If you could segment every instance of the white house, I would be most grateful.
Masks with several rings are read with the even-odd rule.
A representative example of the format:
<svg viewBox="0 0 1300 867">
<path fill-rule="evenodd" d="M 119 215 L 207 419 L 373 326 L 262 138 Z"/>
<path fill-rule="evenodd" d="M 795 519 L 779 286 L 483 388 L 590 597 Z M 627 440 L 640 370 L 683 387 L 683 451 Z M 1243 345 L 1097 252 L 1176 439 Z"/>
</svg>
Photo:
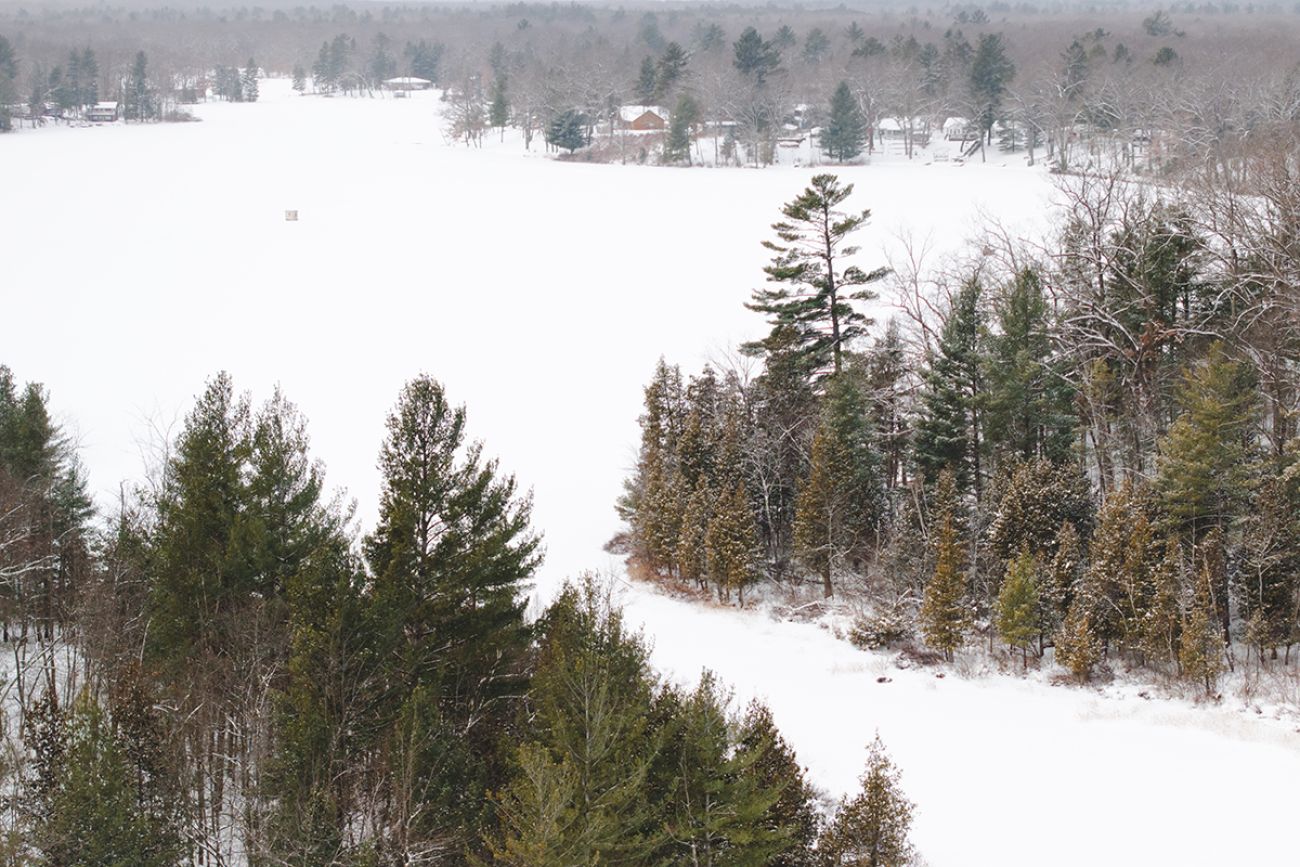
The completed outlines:
<svg viewBox="0 0 1300 867">
<path fill-rule="evenodd" d="M 98 102 L 97 104 L 89 108 L 86 113 L 86 117 L 89 121 L 98 123 L 109 122 L 115 122 L 119 116 L 119 102 Z"/>
<path fill-rule="evenodd" d="M 948 140 L 964 141 L 968 138 L 972 137 L 969 122 L 965 117 L 949 117 L 944 121 L 943 128 L 944 138 Z"/>
<path fill-rule="evenodd" d="M 426 90 L 432 87 L 433 82 L 426 79 L 415 77 L 396 77 L 384 81 L 384 86 L 389 90 L 401 92 L 420 90 Z"/>
</svg>

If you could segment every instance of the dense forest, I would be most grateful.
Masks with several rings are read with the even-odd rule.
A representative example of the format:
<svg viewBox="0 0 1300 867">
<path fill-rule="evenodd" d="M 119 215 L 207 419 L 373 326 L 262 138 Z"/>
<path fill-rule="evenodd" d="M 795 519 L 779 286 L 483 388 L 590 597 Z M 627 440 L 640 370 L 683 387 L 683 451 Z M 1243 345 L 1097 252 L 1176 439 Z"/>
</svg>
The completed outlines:
<svg viewBox="0 0 1300 867">
<path fill-rule="evenodd" d="M 1252 171 L 1276 180 L 1240 198 L 1213 181 L 1181 191 L 1152 188 L 1114 175 L 1073 177 L 1060 186 L 1070 204 L 1051 238 L 1044 245 L 994 237 L 936 280 L 859 268 L 852 236 L 870 216 L 835 175 L 818 175 L 773 227 L 766 287 L 755 290 L 748 307 L 766 318 L 771 330 L 725 370 L 708 367 L 693 377 L 662 361 L 646 391 L 639 460 L 619 506 L 629 530 L 615 542 L 641 574 L 743 601 L 756 588 L 817 582 L 827 598 L 840 593 L 869 602 L 852 638 L 867 647 L 919 644 L 950 659 L 967 641 L 1010 649 L 1025 667 L 1052 646 L 1055 660 L 1081 680 L 1121 665 L 1188 679 L 1210 694 L 1227 665 L 1289 666 L 1300 631 L 1300 465 L 1296 247 L 1300 214 L 1293 150 Z M 863 312 L 885 286 L 892 287 L 898 315 L 875 327 Z"/>
<path fill-rule="evenodd" d="M 645 640 L 625 626 L 606 581 L 577 577 L 535 621 L 525 617 L 526 589 L 539 560 L 540 537 L 530 527 L 530 500 L 464 433 L 466 413 L 428 376 L 409 381 L 391 412 L 379 458 L 384 484 L 378 524 L 358 539 L 346 502 L 325 493 L 324 469 L 312 458 L 304 419 L 281 393 L 257 407 L 222 374 L 210 380 L 148 484 L 128 492 L 111 514 L 95 520 L 75 451 L 48 413 L 47 395 L 0 367 L 0 590 L 6 654 L 0 780 L 0 863 L 18 865 L 344 865 L 501 864 L 531 867 L 612 864 L 903 864 L 913 855 L 907 836 L 912 806 L 899 789 L 899 774 L 877 741 L 869 750 L 862 791 L 829 815 L 762 703 L 736 709 L 725 687 L 706 671 L 692 690 L 669 685 L 650 668 Z"/>
</svg>

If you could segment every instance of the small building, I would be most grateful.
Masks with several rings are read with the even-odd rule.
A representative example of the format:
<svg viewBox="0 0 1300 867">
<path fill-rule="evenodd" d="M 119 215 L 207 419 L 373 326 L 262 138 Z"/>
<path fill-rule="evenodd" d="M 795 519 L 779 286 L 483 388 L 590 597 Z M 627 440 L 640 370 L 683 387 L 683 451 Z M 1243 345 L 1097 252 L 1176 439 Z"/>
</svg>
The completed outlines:
<svg viewBox="0 0 1300 867">
<path fill-rule="evenodd" d="M 943 128 L 944 139 L 951 141 L 963 141 L 974 137 L 970 128 L 969 122 L 966 118 L 960 117 L 949 117 L 944 121 Z"/>
<path fill-rule="evenodd" d="M 619 107 L 619 120 L 622 128 L 633 131 L 661 131 L 667 127 L 668 112 L 663 108 L 655 106 L 627 105 Z"/>
<path fill-rule="evenodd" d="M 390 91 L 401 92 L 405 92 L 427 90 L 432 87 L 433 82 L 429 80 L 421 78 L 407 76 L 388 79 L 384 81 L 384 87 Z"/>
<path fill-rule="evenodd" d="M 86 115 L 87 120 L 98 123 L 108 123 L 115 122 L 119 117 L 119 102 L 99 102 L 87 110 Z"/>
</svg>

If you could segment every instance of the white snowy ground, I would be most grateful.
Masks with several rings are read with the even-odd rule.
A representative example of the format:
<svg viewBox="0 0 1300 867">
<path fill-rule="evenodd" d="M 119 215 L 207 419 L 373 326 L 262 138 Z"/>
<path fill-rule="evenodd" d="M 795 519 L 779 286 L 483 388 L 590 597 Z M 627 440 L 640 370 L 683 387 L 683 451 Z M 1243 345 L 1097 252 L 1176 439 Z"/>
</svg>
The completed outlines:
<svg viewBox="0 0 1300 867">
<path fill-rule="evenodd" d="M 315 451 L 358 502 L 362 525 L 373 522 L 384 417 L 404 379 L 427 370 L 470 407 L 470 428 L 536 496 L 535 520 L 549 547 L 542 590 L 583 569 L 618 567 L 600 548 L 618 526 L 612 508 L 635 445 L 642 387 L 660 353 L 692 370 L 763 327 L 741 304 L 760 281 L 767 227 L 813 172 L 795 168 L 690 170 L 560 163 L 524 154 L 517 140 L 475 149 L 447 145 L 437 122 L 434 93 L 406 100 L 301 98 L 272 80 L 257 105 L 200 105 L 198 124 L 44 129 L 0 137 L 0 359 L 20 377 L 42 380 L 79 438 L 97 496 L 108 505 L 122 479 L 139 479 L 150 429 L 176 423 L 207 376 L 224 367 L 260 400 L 279 382 L 310 419 Z M 867 742 L 879 727 L 919 805 L 915 839 L 935 867 L 1101 864 L 1275 864 L 1295 861 L 1287 830 L 1295 781 L 1300 779 L 1300 738 L 1231 713 L 1136 700 L 1099 700 L 1084 692 L 998 678 L 970 681 L 888 669 L 888 657 L 860 653 L 815 627 L 774 623 L 760 615 L 698 607 L 637 586 L 627 596 L 629 614 L 656 640 L 655 661 L 667 674 L 692 679 L 705 664 L 736 685 L 739 696 L 765 695 L 818 784 L 836 795 L 853 787 Z M 962 166 L 884 160 L 838 171 L 857 184 L 856 202 L 876 215 L 863 240 L 863 264 L 878 265 L 903 231 L 926 239 L 936 252 L 952 251 L 978 232 L 981 209 L 1031 231 L 1042 227 L 1051 192 L 1043 174 L 1006 159 Z"/>
</svg>

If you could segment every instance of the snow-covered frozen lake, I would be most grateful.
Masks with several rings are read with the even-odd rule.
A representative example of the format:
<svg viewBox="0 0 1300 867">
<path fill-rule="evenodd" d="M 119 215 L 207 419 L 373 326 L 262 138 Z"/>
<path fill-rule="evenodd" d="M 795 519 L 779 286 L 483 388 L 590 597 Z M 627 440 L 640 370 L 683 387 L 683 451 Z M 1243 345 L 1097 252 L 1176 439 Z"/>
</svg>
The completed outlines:
<svg viewBox="0 0 1300 867">
<path fill-rule="evenodd" d="M 813 172 L 798 168 L 704 170 L 570 164 L 524 155 L 517 141 L 470 150 L 444 142 L 433 93 L 406 100 L 298 98 L 281 82 L 266 82 L 257 105 L 199 105 L 202 124 L 25 131 L 0 140 L 0 358 L 21 379 L 42 380 L 79 439 L 97 497 L 110 504 L 122 480 L 138 479 L 151 432 L 177 423 L 208 375 L 225 368 L 260 401 L 278 382 L 310 419 L 315 451 L 327 463 L 330 480 L 357 498 L 362 525 L 370 525 L 377 499 L 375 460 L 387 411 L 405 378 L 425 370 L 469 406 L 471 431 L 536 495 L 535 518 L 549 549 L 542 584 L 612 563 L 600 548 L 618 526 L 612 507 L 636 443 L 642 387 L 660 354 L 691 369 L 762 329 L 742 304 L 760 281 L 767 227 Z M 814 628 L 696 607 L 636 587 L 628 596 L 630 615 L 655 638 L 657 665 L 681 678 L 712 666 L 744 696 L 764 694 L 818 783 L 836 794 L 852 787 L 877 726 L 903 769 L 908 792 L 919 802 L 916 839 L 933 866 L 1278 864 L 1294 861 L 1288 829 L 1300 760 L 1296 735 L 1231 714 L 1134 701 L 1100 701 L 1088 693 L 1001 680 L 970 681 L 890 670 L 884 657 L 860 653 Z M 863 264 L 881 263 L 901 232 L 928 239 L 935 251 L 952 250 L 978 231 L 981 211 L 1030 229 L 1042 226 L 1051 188 L 1044 175 L 1009 159 L 982 166 L 879 164 L 840 170 L 875 217 L 863 240 Z"/>
</svg>

